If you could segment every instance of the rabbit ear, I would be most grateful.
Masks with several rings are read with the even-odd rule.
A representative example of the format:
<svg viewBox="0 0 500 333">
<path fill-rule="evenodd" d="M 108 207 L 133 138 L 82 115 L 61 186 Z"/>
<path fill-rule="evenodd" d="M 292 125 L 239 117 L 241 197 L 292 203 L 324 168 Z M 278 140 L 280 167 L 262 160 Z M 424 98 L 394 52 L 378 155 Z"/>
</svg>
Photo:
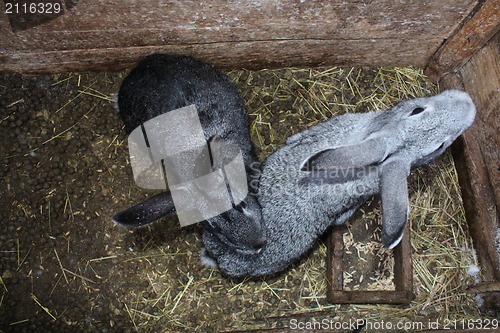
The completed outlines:
<svg viewBox="0 0 500 333">
<path fill-rule="evenodd" d="M 308 158 L 302 165 L 301 170 L 304 171 L 310 171 L 323 170 L 341 167 L 364 167 L 372 164 L 381 162 L 386 158 L 388 149 L 387 144 L 382 136 L 362 141 L 358 144 L 342 146 L 324 150 Z"/>
<path fill-rule="evenodd" d="M 409 216 L 409 204 L 407 184 L 407 179 L 410 168 L 410 163 L 400 160 L 392 160 L 382 166 L 380 180 L 380 190 L 382 205 L 383 220 L 382 231 L 382 242 L 385 247 L 391 249 L 399 243 L 403 235 L 403 232 Z"/>
<path fill-rule="evenodd" d="M 221 144 L 220 135 L 216 134 L 214 135 L 208 139 L 207 143 L 208 143 L 211 162 L 212 167 L 214 170 L 222 167 L 223 166 L 222 159 Z"/>
<path fill-rule="evenodd" d="M 171 193 L 167 191 L 158 194 L 138 204 L 117 213 L 112 218 L 113 222 L 121 226 L 128 227 L 138 227 L 146 225 L 168 215 L 175 213 L 175 208 Z"/>
</svg>

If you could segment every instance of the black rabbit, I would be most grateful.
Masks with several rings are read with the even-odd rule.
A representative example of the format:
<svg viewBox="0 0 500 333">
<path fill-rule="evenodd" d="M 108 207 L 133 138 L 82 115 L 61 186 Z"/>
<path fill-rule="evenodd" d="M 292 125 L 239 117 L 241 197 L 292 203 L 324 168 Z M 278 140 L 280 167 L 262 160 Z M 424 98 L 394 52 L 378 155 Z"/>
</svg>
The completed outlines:
<svg viewBox="0 0 500 333">
<path fill-rule="evenodd" d="M 129 133 L 149 120 L 173 110 L 192 105 L 196 106 L 206 141 L 237 145 L 240 149 L 247 175 L 249 193 L 241 202 L 226 212 L 203 221 L 204 231 L 221 242 L 244 253 L 258 252 L 265 243 L 265 233 L 262 221 L 261 209 L 255 196 L 260 169 L 249 135 L 249 121 L 245 106 L 238 89 L 228 77 L 210 65 L 188 56 L 178 55 L 155 54 L 147 57 L 138 64 L 123 81 L 117 96 L 117 107 L 125 125 L 125 129 Z M 113 221 L 119 225 L 129 227 L 137 227 L 146 225 L 160 218 L 176 212 L 171 193 L 167 190 L 113 216 Z"/>
</svg>

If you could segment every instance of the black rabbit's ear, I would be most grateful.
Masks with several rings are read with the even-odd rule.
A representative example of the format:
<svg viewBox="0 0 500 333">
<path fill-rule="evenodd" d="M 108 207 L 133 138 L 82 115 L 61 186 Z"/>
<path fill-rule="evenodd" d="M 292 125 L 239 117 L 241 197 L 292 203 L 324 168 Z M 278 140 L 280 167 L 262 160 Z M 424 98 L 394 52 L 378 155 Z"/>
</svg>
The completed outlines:
<svg viewBox="0 0 500 333">
<path fill-rule="evenodd" d="M 377 164 L 385 159 L 388 153 L 387 145 L 384 139 L 380 137 L 362 141 L 358 144 L 346 145 L 324 150 L 317 153 L 304 161 L 301 167 L 301 171 L 307 171 L 326 170 L 334 168 L 348 168 L 350 167 L 359 168 Z"/>
<path fill-rule="evenodd" d="M 209 147 L 209 151 L 210 155 L 211 165 L 214 170 L 222 167 L 223 166 L 222 159 L 221 144 L 221 140 L 220 135 L 216 134 L 209 138 L 207 142 Z"/>
<path fill-rule="evenodd" d="M 158 194 L 138 204 L 117 213 L 112 218 L 113 222 L 121 226 L 128 227 L 140 227 L 151 223 L 161 218 L 176 213 L 175 208 L 171 193 L 167 191 Z"/>
<path fill-rule="evenodd" d="M 386 162 L 382 167 L 380 181 L 380 190 L 382 205 L 383 222 L 382 229 L 382 242 L 386 248 L 391 249 L 397 245 L 402 238 L 409 214 L 409 204 L 407 184 L 407 178 L 409 173 L 410 167 L 409 163 L 401 160 L 395 160 Z"/>
</svg>

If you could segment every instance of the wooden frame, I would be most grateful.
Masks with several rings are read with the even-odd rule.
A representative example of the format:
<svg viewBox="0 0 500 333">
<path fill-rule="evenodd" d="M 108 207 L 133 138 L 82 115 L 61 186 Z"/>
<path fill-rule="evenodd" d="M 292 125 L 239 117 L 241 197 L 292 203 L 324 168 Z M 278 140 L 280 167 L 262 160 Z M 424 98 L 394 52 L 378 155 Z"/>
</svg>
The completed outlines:
<svg viewBox="0 0 500 333">
<path fill-rule="evenodd" d="M 324 65 L 365 66 L 413 65 L 425 68 L 428 75 L 445 88 L 460 88 L 469 92 L 477 106 L 477 122 L 455 145 L 453 150 L 462 190 L 468 223 L 485 280 L 493 285 L 500 280 L 500 256 L 496 236 L 499 229 L 500 183 L 498 146 L 500 95 L 500 36 L 500 0 L 454 0 L 428 1 L 412 0 L 401 2 L 386 0 L 354 1 L 342 0 L 321 3 L 289 0 L 271 1 L 257 0 L 250 6 L 244 1 L 213 1 L 208 3 L 191 0 L 182 1 L 174 0 L 139 2 L 132 0 L 110 0 L 105 3 L 88 0 L 43 0 L 62 4 L 64 11 L 56 15 L 44 15 L 34 20 L 33 16 L 0 12 L 0 72 L 43 73 L 92 70 L 116 70 L 128 68 L 147 54 L 162 52 L 190 54 L 222 68 L 263 68 L 291 66 L 307 67 Z M 490 290 L 492 300 L 488 305 L 499 307 L 499 294 Z"/>
<path fill-rule="evenodd" d="M 344 248 L 343 235 L 345 230 L 345 226 L 335 226 L 330 233 L 327 244 L 328 248 L 327 257 L 327 299 L 330 303 L 349 304 L 357 304 L 361 303 L 374 304 L 409 304 L 415 297 L 412 291 L 413 285 L 410 232 L 409 223 L 405 229 L 403 237 L 400 243 L 393 249 L 394 259 L 394 277 L 395 291 L 390 291 L 356 290 L 350 291 L 344 290 L 343 278 L 344 266 L 343 256 L 344 252 Z"/>
<path fill-rule="evenodd" d="M 455 70 L 463 65 L 493 37 L 500 29 L 500 1 L 496 0 L 488 0 L 479 3 L 473 10 L 467 19 L 463 22 L 461 26 L 443 45 L 430 59 L 426 74 L 431 77 L 437 80 L 442 76 Z"/>
</svg>

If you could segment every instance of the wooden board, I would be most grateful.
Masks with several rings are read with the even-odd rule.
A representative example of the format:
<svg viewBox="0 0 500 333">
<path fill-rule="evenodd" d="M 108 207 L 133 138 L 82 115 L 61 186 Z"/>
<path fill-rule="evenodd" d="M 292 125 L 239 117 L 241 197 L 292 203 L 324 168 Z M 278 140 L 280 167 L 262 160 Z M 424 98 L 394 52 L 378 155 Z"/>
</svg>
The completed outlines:
<svg viewBox="0 0 500 333">
<path fill-rule="evenodd" d="M 213 1 L 207 2 L 188 0 L 141 1 L 127 0 L 64 0 L 64 14 L 45 16 L 36 20 L 35 14 L 6 14 L 3 9 L 0 13 L 0 71 L 33 72 L 54 72 L 84 70 L 112 70 L 127 67 L 145 55 L 157 52 L 183 53 L 197 56 L 222 68 L 248 68 L 331 65 L 411 65 L 424 66 L 446 38 L 454 31 L 477 4 L 478 0 L 407 1 L 377 0 L 326 1 L 298 0 Z"/>
<path fill-rule="evenodd" d="M 426 74 L 436 79 L 441 76 L 458 68 L 464 64 L 494 36 L 500 29 L 500 0 L 487 0 L 483 2 L 480 2 L 456 33 L 451 36 L 437 53 L 433 56 L 427 69 Z"/>
<path fill-rule="evenodd" d="M 465 90 L 471 95 L 477 109 L 477 115 L 474 125 L 452 146 L 462 192 L 463 201 L 470 233 L 472 237 L 483 277 L 487 281 L 500 281 L 500 245 L 498 239 L 500 231 L 499 209 L 500 205 L 500 112 L 500 32 L 493 39 L 493 40 L 470 59 L 457 73 L 445 76 L 441 81 L 442 89 L 457 88 Z M 488 305 L 499 308 L 500 304 L 500 295 L 493 295 Z"/>
</svg>

